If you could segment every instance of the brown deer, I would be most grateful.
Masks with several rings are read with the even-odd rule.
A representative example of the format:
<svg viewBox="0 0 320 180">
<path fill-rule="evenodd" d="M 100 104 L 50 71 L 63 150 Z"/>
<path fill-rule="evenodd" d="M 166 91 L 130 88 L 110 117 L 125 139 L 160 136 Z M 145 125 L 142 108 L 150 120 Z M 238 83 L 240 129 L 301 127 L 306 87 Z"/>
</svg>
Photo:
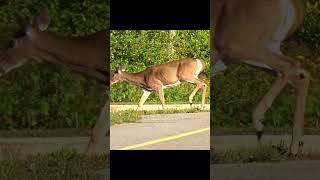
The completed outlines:
<svg viewBox="0 0 320 180">
<path fill-rule="evenodd" d="M 0 74 L 1 76 L 22 65 L 30 61 L 31 58 L 38 58 L 53 64 L 59 64 L 88 76 L 95 78 L 105 86 L 109 87 L 108 63 L 109 51 L 107 44 L 109 41 L 109 32 L 106 30 L 90 36 L 80 37 L 74 37 L 70 38 L 58 36 L 50 32 L 44 31 L 48 28 L 50 21 L 49 10 L 45 7 L 41 9 L 39 14 L 34 17 L 31 24 L 29 20 L 21 17 L 17 17 L 17 22 L 19 29 L 5 48 L 0 57 Z M 91 139 L 86 152 L 90 154 L 102 153 L 108 147 L 102 147 L 104 137 L 107 133 L 109 128 L 108 121 L 108 102 L 106 102 L 99 119 L 93 129 Z"/>
<path fill-rule="evenodd" d="M 196 84 L 196 87 L 189 97 L 189 102 L 192 107 L 193 98 L 199 89 L 202 89 L 202 100 L 200 109 L 203 110 L 205 103 L 205 97 L 207 85 L 203 80 L 198 77 L 205 67 L 205 61 L 198 59 L 187 58 L 173 61 L 163 64 L 153 66 L 147 68 L 143 71 L 136 73 L 129 73 L 125 72 L 123 68 L 118 68 L 111 78 L 111 85 L 116 83 L 120 81 L 125 81 L 132 84 L 136 85 L 142 88 L 144 92 L 140 100 L 137 110 L 142 109 L 142 106 L 149 96 L 153 90 L 159 93 L 160 101 L 163 109 L 165 109 L 165 101 L 163 89 L 179 85 L 182 82 L 186 82 Z"/>
<path fill-rule="evenodd" d="M 226 68 L 231 59 L 235 59 L 239 61 L 268 71 L 275 72 L 278 76 L 271 88 L 257 105 L 252 114 L 253 124 L 257 131 L 257 136 L 259 143 L 263 133 L 263 123 L 264 115 L 271 106 L 274 100 L 285 86 L 288 82 L 292 82 L 297 91 L 297 96 L 293 130 L 290 151 L 293 154 L 297 154 L 302 143 L 304 119 L 307 91 L 309 83 L 309 75 L 294 59 L 283 55 L 280 50 L 280 43 L 295 32 L 301 23 L 305 13 L 304 4 L 299 0 L 270 0 L 266 1 L 262 0 L 211 0 L 211 18 L 210 23 L 212 36 L 211 44 L 214 49 L 211 55 L 213 61 L 211 70 L 214 74 Z"/>
</svg>

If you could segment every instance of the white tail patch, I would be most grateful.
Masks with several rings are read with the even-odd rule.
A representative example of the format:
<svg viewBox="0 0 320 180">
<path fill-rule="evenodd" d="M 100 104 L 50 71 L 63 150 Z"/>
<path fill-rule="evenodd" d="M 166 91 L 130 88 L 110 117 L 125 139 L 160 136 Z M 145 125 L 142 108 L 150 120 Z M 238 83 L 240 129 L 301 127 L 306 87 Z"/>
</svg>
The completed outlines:
<svg viewBox="0 0 320 180">
<path fill-rule="evenodd" d="M 197 65 L 197 69 L 194 75 L 195 78 L 198 79 L 198 76 L 202 70 L 203 66 L 201 60 L 197 59 L 196 58 Z"/>
</svg>

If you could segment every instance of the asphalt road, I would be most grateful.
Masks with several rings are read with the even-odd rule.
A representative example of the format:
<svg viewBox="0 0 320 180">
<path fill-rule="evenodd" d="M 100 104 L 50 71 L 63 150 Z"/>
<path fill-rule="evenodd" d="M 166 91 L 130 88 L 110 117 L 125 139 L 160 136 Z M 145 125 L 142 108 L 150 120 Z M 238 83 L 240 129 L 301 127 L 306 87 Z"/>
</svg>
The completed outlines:
<svg viewBox="0 0 320 180">
<path fill-rule="evenodd" d="M 139 121 L 135 123 L 128 123 L 112 126 L 110 132 L 110 144 L 111 150 L 115 150 L 133 146 L 134 145 L 141 145 L 130 149 L 141 150 L 210 150 L 210 133 L 209 129 L 210 123 L 210 112 L 202 112 L 200 113 L 189 113 L 169 114 L 149 115 L 145 116 Z"/>
<path fill-rule="evenodd" d="M 210 170 L 211 180 L 320 180 L 320 161 L 287 161 L 289 162 L 269 163 L 262 163 L 240 164 L 225 164 L 211 165 Z"/>
</svg>

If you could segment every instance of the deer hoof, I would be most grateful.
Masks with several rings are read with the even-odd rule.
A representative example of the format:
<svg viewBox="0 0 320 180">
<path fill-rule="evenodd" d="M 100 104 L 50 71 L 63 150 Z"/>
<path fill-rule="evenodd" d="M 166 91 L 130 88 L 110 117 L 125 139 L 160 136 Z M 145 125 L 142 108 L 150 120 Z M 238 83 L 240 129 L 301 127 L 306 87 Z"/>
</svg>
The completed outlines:
<svg viewBox="0 0 320 180">
<path fill-rule="evenodd" d="M 304 144 L 303 141 L 299 141 L 299 148 L 302 148 Z"/>
<path fill-rule="evenodd" d="M 290 154 L 295 155 L 296 155 L 301 151 L 303 144 L 303 143 L 304 142 L 300 141 L 295 145 L 292 144 L 290 148 Z"/>
<path fill-rule="evenodd" d="M 259 143 L 261 142 L 261 138 L 262 138 L 264 132 L 262 131 L 257 131 L 256 133 L 257 139 Z"/>
</svg>

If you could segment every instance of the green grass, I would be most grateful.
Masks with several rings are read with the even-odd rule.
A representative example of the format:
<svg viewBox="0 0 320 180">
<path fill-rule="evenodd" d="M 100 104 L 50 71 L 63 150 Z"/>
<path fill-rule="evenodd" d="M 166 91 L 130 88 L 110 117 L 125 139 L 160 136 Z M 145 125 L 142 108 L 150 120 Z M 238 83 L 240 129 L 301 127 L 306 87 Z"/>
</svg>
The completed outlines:
<svg viewBox="0 0 320 180">
<path fill-rule="evenodd" d="M 91 134 L 92 129 L 84 128 L 66 128 L 64 129 L 16 129 L 4 130 L 0 130 L 0 137 L 4 138 L 7 137 L 73 137 L 86 136 L 90 136 Z"/>
<path fill-rule="evenodd" d="M 277 162 L 287 160 L 313 160 L 320 159 L 320 153 L 318 152 L 302 153 L 301 151 L 297 156 L 293 156 L 288 153 L 288 147 L 283 144 L 285 143 L 279 143 L 281 144 L 274 145 L 268 144 L 270 145 L 263 145 L 259 147 L 255 148 L 244 148 L 236 150 L 230 150 L 219 152 L 215 152 L 215 150 L 211 150 L 211 164 L 240 163 L 266 162 Z"/>
<path fill-rule="evenodd" d="M 15 159 L 0 161 L 0 179 L 4 180 L 28 179 L 33 180 L 37 179 L 68 180 L 80 180 L 95 179 L 96 175 L 96 171 L 103 169 L 109 168 L 109 159 L 107 155 L 89 157 L 70 150 L 62 150 L 48 154 L 38 155 L 31 155 L 24 159 L 23 160 Z"/>
<path fill-rule="evenodd" d="M 111 112 L 110 115 L 110 125 L 112 126 L 116 124 L 120 124 L 125 123 L 135 122 L 141 118 L 141 116 L 140 112 L 133 110 L 124 110 L 126 111 Z"/>
<path fill-rule="evenodd" d="M 111 112 L 110 115 L 111 126 L 116 125 L 114 124 L 131 123 L 136 122 L 140 119 L 141 119 L 143 115 L 165 114 L 187 113 L 192 113 L 201 112 L 195 108 L 189 109 L 171 109 L 161 110 L 145 111 L 127 110 L 115 112 Z M 210 112 L 208 111 L 200 111 L 202 112 Z"/>
</svg>

